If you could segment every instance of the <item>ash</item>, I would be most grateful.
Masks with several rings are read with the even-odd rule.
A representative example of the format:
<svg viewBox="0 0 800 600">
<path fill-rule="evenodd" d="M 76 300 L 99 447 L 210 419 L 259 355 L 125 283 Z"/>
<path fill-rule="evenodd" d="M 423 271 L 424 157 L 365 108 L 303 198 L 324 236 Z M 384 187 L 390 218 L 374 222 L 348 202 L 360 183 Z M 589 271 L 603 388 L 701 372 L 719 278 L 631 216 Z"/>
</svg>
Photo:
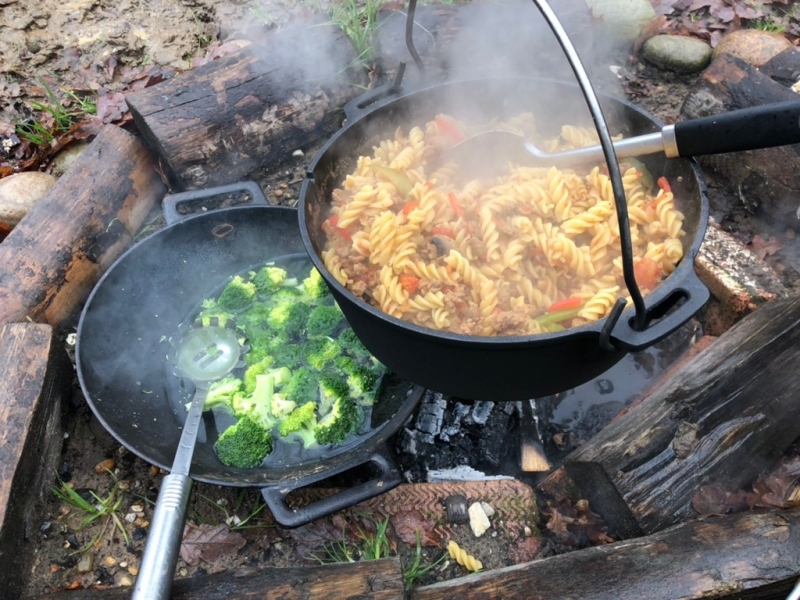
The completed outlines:
<svg viewBox="0 0 800 600">
<path fill-rule="evenodd" d="M 481 401 L 472 402 L 451 397 L 437 392 L 427 391 L 414 415 L 410 417 L 396 437 L 397 460 L 408 483 L 424 482 L 429 480 L 429 472 L 468 467 L 487 475 L 512 475 L 506 467 L 518 460 L 518 444 L 510 443 L 509 437 L 516 435 L 517 416 L 514 403 Z"/>
</svg>

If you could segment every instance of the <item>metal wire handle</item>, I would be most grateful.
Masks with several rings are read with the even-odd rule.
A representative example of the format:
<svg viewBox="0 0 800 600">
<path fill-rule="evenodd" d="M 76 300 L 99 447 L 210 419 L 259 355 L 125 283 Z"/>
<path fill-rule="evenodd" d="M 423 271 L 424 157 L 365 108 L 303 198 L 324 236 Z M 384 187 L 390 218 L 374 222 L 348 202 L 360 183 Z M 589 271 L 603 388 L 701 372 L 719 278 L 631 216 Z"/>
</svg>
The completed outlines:
<svg viewBox="0 0 800 600">
<path fill-rule="evenodd" d="M 641 331 L 646 328 L 646 304 L 635 280 L 630 225 L 624 188 L 620 171 L 609 130 L 597 97 L 577 52 L 562 25 L 546 0 L 532 0 L 555 35 L 578 81 L 592 116 L 608 166 L 617 212 L 619 227 L 623 277 L 635 308 L 634 330 Z M 425 73 L 421 60 L 413 42 L 413 26 L 417 0 L 409 0 L 406 27 L 406 45 L 424 79 Z M 619 298 L 613 308 L 603 331 L 604 346 L 611 351 L 616 349 L 610 343 L 610 333 L 620 316 L 626 304 L 624 298 Z"/>
</svg>

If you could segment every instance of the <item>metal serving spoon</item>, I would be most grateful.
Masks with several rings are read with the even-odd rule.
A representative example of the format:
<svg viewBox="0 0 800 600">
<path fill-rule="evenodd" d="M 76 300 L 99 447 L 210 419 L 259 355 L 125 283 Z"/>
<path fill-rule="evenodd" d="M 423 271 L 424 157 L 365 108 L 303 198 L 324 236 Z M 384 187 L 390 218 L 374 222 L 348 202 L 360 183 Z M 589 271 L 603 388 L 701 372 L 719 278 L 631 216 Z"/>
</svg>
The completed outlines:
<svg viewBox="0 0 800 600">
<path fill-rule="evenodd" d="M 665 126 L 658 132 L 628 138 L 612 143 L 618 159 L 627 158 L 663 152 L 668 158 L 735 152 L 800 143 L 800 101 L 792 100 L 733 111 Z M 461 172 L 470 174 L 491 172 L 510 161 L 524 165 L 566 167 L 589 163 L 606 162 L 603 150 L 600 144 L 559 153 L 544 152 L 522 136 L 508 131 L 493 130 L 470 137 L 442 154 L 429 171 L 452 161 L 459 165 Z"/>
<path fill-rule="evenodd" d="M 158 497 L 140 568 L 133 591 L 132 600 L 165 600 L 169 598 L 183 532 L 187 505 L 192 484 L 189 474 L 192 458 L 206 398 L 210 384 L 231 372 L 239 363 L 241 351 L 236 333 L 233 329 L 215 326 L 193 328 L 174 341 L 175 354 L 172 360 L 180 374 L 195 382 L 196 390 L 188 412 L 170 473 L 164 477 Z"/>
</svg>

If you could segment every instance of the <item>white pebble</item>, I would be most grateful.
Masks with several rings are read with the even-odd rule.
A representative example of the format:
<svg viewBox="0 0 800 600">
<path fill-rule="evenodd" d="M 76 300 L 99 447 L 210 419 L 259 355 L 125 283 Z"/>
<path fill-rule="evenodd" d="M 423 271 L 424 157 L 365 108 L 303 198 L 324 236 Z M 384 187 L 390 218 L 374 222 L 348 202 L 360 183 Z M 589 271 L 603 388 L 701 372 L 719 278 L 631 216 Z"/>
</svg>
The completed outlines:
<svg viewBox="0 0 800 600">
<path fill-rule="evenodd" d="M 470 526 L 474 535 L 478 538 L 490 528 L 490 521 L 479 502 L 475 502 L 469 507 L 468 512 L 470 520 Z"/>
<path fill-rule="evenodd" d="M 136 520 L 137 516 L 136 513 L 129 513 L 125 515 L 125 520 L 128 522 L 132 523 Z"/>
<path fill-rule="evenodd" d="M 298 149 L 299 150 L 295 150 L 292 154 L 293 157 L 302 157 L 304 156 L 304 152 L 302 150 Z"/>
<path fill-rule="evenodd" d="M 484 511 L 488 518 L 489 517 L 493 517 L 496 512 L 494 508 L 492 506 L 485 502 L 481 502 L 480 504 Z"/>
</svg>

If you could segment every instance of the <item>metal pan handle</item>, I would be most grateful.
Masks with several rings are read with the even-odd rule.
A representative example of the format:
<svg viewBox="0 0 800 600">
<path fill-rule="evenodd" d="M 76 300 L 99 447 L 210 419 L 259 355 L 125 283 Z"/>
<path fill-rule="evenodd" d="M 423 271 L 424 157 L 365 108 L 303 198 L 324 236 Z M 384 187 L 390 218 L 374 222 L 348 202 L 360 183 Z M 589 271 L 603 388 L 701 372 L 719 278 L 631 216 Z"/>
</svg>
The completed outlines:
<svg viewBox="0 0 800 600">
<path fill-rule="evenodd" d="M 675 273 L 678 279 L 670 282 L 671 291 L 647 310 L 647 320 L 659 319 L 640 332 L 633 328 L 631 319 L 620 319 L 614 324 L 611 315 L 608 319 L 613 328 L 608 332 L 601 333 L 601 346 L 610 343 L 612 349 L 621 349 L 632 352 L 639 351 L 651 346 L 676 330 L 691 318 L 703 307 L 710 297 L 709 291 L 700 280 L 692 268 L 687 268 L 682 275 Z"/>
<path fill-rule="evenodd" d="M 361 502 L 386 492 L 402 483 L 402 477 L 393 458 L 385 447 L 381 446 L 368 458 L 344 466 L 334 471 L 327 470 L 318 475 L 300 479 L 287 484 L 262 488 L 262 496 L 278 524 L 288 528 L 300 527 L 318 519 L 353 506 Z M 368 481 L 298 509 L 290 508 L 286 501 L 286 496 L 293 491 L 355 467 L 370 463 L 377 465 L 379 472 L 377 476 Z"/>
<path fill-rule="evenodd" d="M 404 91 L 402 84 L 406 66 L 404 62 L 399 62 L 398 69 L 395 78 L 392 82 L 378 87 L 355 98 L 345 104 L 344 111 L 348 124 L 360 119 L 366 115 L 371 113 L 379 108 L 387 102 L 396 99 L 398 95 Z"/>
<path fill-rule="evenodd" d="M 245 181 L 237 183 L 205 189 L 166 195 L 162 202 L 162 209 L 168 226 L 194 215 L 190 214 L 181 214 L 178 210 L 180 205 L 200 200 L 237 192 L 247 192 L 251 199 L 248 205 L 259 205 L 270 206 L 261 189 L 255 181 Z"/>
</svg>

